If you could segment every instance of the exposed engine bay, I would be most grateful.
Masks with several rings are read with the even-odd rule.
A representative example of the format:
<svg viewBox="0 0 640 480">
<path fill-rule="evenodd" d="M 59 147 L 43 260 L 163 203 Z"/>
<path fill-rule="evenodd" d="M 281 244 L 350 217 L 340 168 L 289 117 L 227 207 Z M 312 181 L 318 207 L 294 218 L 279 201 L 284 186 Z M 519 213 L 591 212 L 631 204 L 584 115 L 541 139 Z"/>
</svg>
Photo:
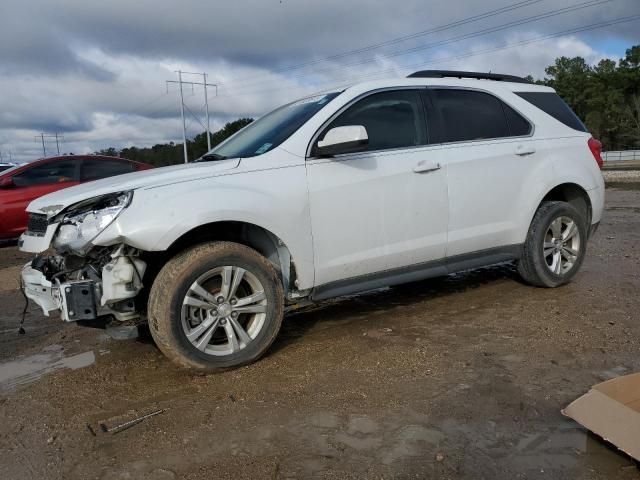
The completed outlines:
<svg viewBox="0 0 640 480">
<path fill-rule="evenodd" d="M 63 321 L 93 320 L 106 315 L 112 315 L 119 321 L 135 320 L 139 317 L 134 300 L 143 287 L 142 281 L 147 265 L 139 256 L 140 251 L 124 244 L 108 247 L 94 247 L 83 256 L 75 255 L 66 255 L 38 256 L 23 268 L 22 278 L 25 295 L 39 305 L 47 317 L 50 311 L 60 309 Z"/>
</svg>

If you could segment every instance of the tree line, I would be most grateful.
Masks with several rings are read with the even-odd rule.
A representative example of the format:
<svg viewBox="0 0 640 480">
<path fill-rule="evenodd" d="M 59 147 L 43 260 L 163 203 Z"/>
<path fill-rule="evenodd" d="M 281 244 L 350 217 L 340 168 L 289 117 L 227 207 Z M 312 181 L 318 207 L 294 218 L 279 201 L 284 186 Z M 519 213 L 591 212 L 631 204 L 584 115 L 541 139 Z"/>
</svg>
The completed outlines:
<svg viewBox="0 0 640 480">
<path fill-rule="evenodd" d="M 151 164 L 157 167 L 184 163 L 183 144 L 170 142 L 168 143 L 157 144 L 150 147 L 138 147 L 132 146 L 118 150 L 112 147 L 95 152 L 96 154 L 103 155 L 118 156 L 132 160 Z M 241 119 L 226 123 L 222 129 L 211 133 L 211 142 L 212 146 L 216 146 L 239 130 L 253 121 L 253 118 L 239 118 Z M 191 139 L 187 139 L 187 150 L 189 159 L 192 160 L 198 158 L 207 152 L 207 145 L 206 132 L 202 132 Z"/>
<path fill-rule="evenodd" d="M 617 61 L 605 59 L 594 65 L 590 65 L 581 57 L 561 57 L 556 59 L 554 64 L 545 69 L 545 79 L 535 79 L 529 75 L 529 80 L 538 84 L 553 87 L 583 121 L 591 133 L 603 143 L 604 150 L 617 150 L 640 149 L 640 44 L 627 50 L 624 58 Z M 183 144 L 171 142 L 142 148 L 133 146 L 118 151 L 114 148 L 103 149 L 96 154 L 120 156 L 126 158 L 159 166 L 183 163 Z M 221 129 L 212 134 L 211 142 L 214 147 L 251 122 L 253 118 L 241 118 L 227 124 Z M 190 160 L 197 158 L 207 152 L 206 135 L 204 132 L 187 141 L 187 149 Z"/>
<path fill-rule="evenodd" d="M 590 65 L 581 57 L 568 58 L 564 57 L 557 58 L 554 64 L 545 69 L 547 77 L 535 83 L 553 87 L 583 121 L 593 136 L 601 141 L 605 150 L 619 150 L 640 149 L 640 44 L 626 50 L 626 56 L 618 61 L 604 59 L 594 66 Z"/>
</svg>

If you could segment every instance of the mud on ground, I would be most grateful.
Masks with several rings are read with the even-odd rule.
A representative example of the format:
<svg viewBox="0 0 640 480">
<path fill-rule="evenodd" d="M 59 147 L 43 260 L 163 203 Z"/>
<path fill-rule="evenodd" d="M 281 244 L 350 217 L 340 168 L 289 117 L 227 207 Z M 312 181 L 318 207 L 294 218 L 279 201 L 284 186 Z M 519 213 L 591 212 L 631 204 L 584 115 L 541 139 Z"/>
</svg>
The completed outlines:
<svg viewBox="0 0 640 480">
<path fill-rule="evenodd" d="M 255 365 L 210 376 L 191 376 L 168 363 L 148 338 L 122 342 L 111 340 L 101 331 L 63 324 L 56 318 L 46 318 L 32 308 L 26 319 L 27 335 L 16 335 L 23 301 L 12 280 L 25 259 L 12 247 L 0 250 L 0 479 L 139 479 L 420 478 L 521 478 L 640 479 L 638 467 L 627 457 L 560 414 L 561 409 L 595 383 L 611 377 L 640 370 L 640 190 L 608 189 L 606 214 L 581 271 L 572 284 L 555 290 L 531 288 L 521 283 L 511 266 L 503 266 L 417 283 L 334 302 L 286 317 L 282 333 L 269 354 Z M 100 432 L 99 423 L 111 426 L 159 409 L 170 409 L 118 434 Z"/>
</svg>

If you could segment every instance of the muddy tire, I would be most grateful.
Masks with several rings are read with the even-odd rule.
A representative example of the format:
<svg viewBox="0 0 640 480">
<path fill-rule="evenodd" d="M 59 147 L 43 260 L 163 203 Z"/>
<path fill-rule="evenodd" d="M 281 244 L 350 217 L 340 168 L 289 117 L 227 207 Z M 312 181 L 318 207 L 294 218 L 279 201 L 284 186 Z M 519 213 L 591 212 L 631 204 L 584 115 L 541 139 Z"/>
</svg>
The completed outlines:
<svg viewBox="0 0 640 480">
<path fill-rule="evenodd" d="M 535 286 L 551 288 L 560 286 L 569 282 L 578 271 L 584 259 L 586 253 L 587 231 L 586 219 L 571 205 L 565 202 L 557 201 L 550 201 L 542 203 L 535 215 L 530 226 L 523 249 L 522 256 L 518 263 L 518 271 L 523 279 L 528 283 Z"/>
<path fill-rule="evenodd" d="M 172 258 L 162 269 L 156 278 L 150 292 L 148 305 L 149 329 L 158 347 L 172 361 L 185 368 L 208 372 L 248 364 L 260 358 L 267 350 L 275 339 L 282 323 L 284 300 L 282 283 L 274 266 L 265 258 L 251 248 L 233 242 L 212 242 L 193 247 Z"/>
</svg>

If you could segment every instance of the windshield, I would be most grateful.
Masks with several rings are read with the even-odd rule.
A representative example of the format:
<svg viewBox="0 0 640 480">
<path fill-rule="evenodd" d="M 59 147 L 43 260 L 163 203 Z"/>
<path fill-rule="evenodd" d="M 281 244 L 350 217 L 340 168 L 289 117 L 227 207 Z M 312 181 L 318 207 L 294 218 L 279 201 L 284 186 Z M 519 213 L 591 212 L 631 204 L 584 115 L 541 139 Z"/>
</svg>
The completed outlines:
<svg viewBox="0 0 640 480">
<path fill-rule="evenodd" d="M 209 156 L 212 159 L 237 158 L 245 158 L 263 154 L 279 145 L 287 139 L 305 123 L 341 92 L 334 92 L 326 94 L 317 95 L 299 100 L 278 108 L 248 125 L 227 141 L 212 149 L 205 157 Z"/>
<path fill-rule="evenodd" d="M 5 165 L 0 165 L 0 175 L 3 175 L 11 173 L 18 168 L 24 166 L 22 165 L 9 166 Z"/>
</svg>

